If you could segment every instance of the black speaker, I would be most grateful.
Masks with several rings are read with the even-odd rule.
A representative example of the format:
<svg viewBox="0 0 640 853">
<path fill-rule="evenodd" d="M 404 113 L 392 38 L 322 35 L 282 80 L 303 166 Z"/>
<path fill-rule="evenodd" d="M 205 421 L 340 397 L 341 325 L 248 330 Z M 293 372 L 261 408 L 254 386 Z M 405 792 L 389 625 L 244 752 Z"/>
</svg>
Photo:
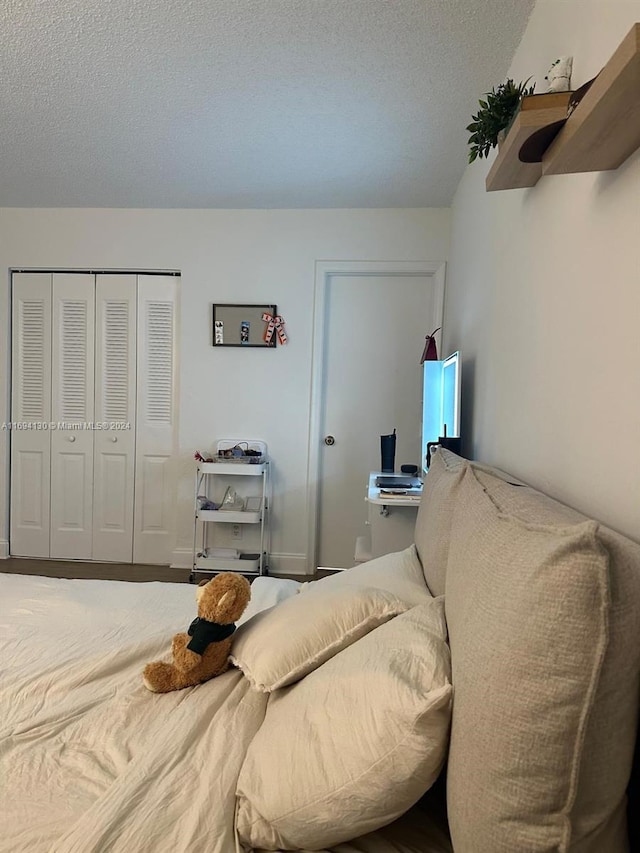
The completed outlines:
<svg viewBox="0 0 640 853">
<path fill-rule="evenodd" d="M 433 447 L 441 446 L 452 451 L 459 455 L 461 452 L 461 445 L 462 439 L 459 437 L 440 436 L 438 441 L 428 443 L 427 448 L 426 455 L 427 469 L 430 465 L 431 457 L 431 451 Z"/>
<path fill-rule="evenodd" d="M 393 473 L 395 469 L 396 432 L 394 430 L 393 434 L 387 435 L 381 435 L 380 439 L 381 445 L 381 471 L 384 473 Z"/>
</svg>

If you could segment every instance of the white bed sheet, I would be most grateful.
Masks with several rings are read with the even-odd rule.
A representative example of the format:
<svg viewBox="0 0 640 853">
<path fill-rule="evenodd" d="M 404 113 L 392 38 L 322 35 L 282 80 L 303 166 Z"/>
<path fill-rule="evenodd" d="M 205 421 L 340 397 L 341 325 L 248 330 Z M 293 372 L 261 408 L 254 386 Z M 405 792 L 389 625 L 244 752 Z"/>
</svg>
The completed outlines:
<svg viewBox="0 0 640 853">
<path fill-rule="evenodd" d="M 140 675 L 146 662 L 168 655 L 171 635 L 187 626 L 196 612 L 193 585 L 56 579 L 0 573 L 0 853 L 165 853 L 231 853 L 235 848 L 233 826 L 236 780 L 248 745 L 264 716 L 267 695 L 255 692 L 235 669 L 198 687 L 159 696 L 144 689 Z M 298 590 L 293 581 L 278 589 L 277 579 L 259 579 L 248 615 Z"/>
</svg>

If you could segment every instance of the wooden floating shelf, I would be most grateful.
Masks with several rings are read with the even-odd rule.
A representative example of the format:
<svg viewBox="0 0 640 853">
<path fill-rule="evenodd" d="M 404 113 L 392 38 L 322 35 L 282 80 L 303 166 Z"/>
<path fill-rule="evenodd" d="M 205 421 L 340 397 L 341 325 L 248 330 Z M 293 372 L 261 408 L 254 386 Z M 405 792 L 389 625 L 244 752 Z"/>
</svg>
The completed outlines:
<svg viewBox="0 0 640 853">
<path fill-rule="evenodd" d="M 522 108 L 515 119 L 487 177 L 486 190 L 491 191 L 534 186 L 542 175 L 560 174 L 617 169 L 640 145 L 640 23 L 636 23 L 567 120 L 544 154 L 540 163 L 524 163 L 518 159 L 522 146 L 533 134 L 553 123 L 567 118 L 567 108 L 560 106 L 541 109 Z M 535 103 L 535 98 L 545 96 L 532 96 L 523 100 Z"/>
<path fill-rule="evenodd" d="M 535 133 L 553 123 L 565 119 L 571 93 L 565 92 L 560 105 L 540 108 L 521 109 L 517 114 L 486 179 L 486 191 L 493 191 L 534 186 L 543 174 L 542 162 L 532 163 L 522 162 L 519 158 L 519 152 L 526 141 Z M 529 96 L 525 101 L 533 100 L 539 96 Z"/>
<path fill-rule="evenodd" d="M 618 168 L 640 145 L 640 23 L 636 23 L 569 118 L 559 135 L 546 152 L 543 161 L 543 174 L 547 175 L 610 170 Z"/>
</svg>

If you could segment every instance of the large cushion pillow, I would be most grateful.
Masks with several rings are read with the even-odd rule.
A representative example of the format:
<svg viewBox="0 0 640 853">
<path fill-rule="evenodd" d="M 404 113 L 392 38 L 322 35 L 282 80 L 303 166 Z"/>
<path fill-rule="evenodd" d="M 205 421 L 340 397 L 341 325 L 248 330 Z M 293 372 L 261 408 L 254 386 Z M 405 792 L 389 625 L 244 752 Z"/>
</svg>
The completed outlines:
<svg viewBox="0 0 640 853">
<path fill-rule="evenodd" d="M 304 584 L 301 591 L 304 594 L 321 588 L 325 589 L 330 587 L 341 588 L 364 585 L 377 588 L 394 594 L 411 606 L 430 600 L 432 596 L 426 585 L 421 565 L 414 544 L 401 551 L 390 553 L 316 581 Z"/>
<path fill-rule="evenodd" d="M 302 678 L 338 652 L 386 621 L 407 609 L 407 605 L 395 595 L 373 588 L 356 586 L 344 588 L 319 587 L 308 594 L 291 597 L 274 607 L 257 614 L 238 628 L 233 641 L 231 662 L 240 668 L 256 689 L 267 692 L 286 686 Z"/>
<path fill-rule="evenodd" d="M 601 525 L 596 533 L 609 558 L 608 643 L 593 704 L 590 710 L 583 742 L 575 796 L 568 818 L 571 824 L 570 853 L 595 853 L 626 850 L 626 796 L 637 729 L 639 699 L 637 686 L 640 669 L 640 643 L 630 642 L 629 637 L 637 637 L 640 630 L 640 546 Z M 532 488 L 521 484 L 515 488 L 511 475 L 471 463 L 478 481 L 500 513 L 530 523 L 546 525 L 574 525 L 586 521 L 585 516 Z"/>
<path fill-rule="evenodd" d="M 430 467 L 424 481 L 423 492 L 417 516 L 414 536 L 417 553 L 429 591 L 435 596 L 444 594 L 451 525 L 458 491 L 468 463 L 457 455 L 443 448 L 436 448 L 430 462 Z"/>
<path fill-rule="evenodd" d="M 468 466 L 461 484 L 453 519 L 446 580 L 446 605 L 455 692 L 447 784 L 448 815 L 455 853 L 546 853 L 598 847 L 573 847 L 572 808 L 576 799 L 585 738 L 608 644 L 610 591 L 607 553 L 599 541 L 597 523 L 589 521 L 573 523 L 560 515 L 558 523 L 542 523 L 518 517 L 490 498 L 490 489 L 500 494 L 507 488 L 503 482 Z"/>
<path fill-rule="evenodd" d="M 390 823 L 412 806 L 435 781 L 446 756 L 451 706 L 450 660 L 441 598 L 428 601 L 386 623 L 341 652 L 297 684 L 271 694 L 265 719 L 249 748 L 238 782 L 237 826 L 240 839 L 246 846 L 277 850 L 320 849 L 355 837 Z"/>
</svg>

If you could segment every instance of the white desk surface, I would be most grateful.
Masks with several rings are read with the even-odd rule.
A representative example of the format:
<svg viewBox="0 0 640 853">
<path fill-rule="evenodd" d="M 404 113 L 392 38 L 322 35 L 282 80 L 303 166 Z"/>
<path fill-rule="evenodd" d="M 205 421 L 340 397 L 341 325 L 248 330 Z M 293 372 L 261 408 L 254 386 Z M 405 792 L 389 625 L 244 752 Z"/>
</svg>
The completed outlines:
<svg viewBox="0 0 640 853">
<path fill-rule="evenodd" d="M 422 494 L 422 485 L 415 488 L 401 490 L 405 494 L 381 494 L 384 490 L 375 485 L 376 478 L 380 476 L 388 477 L 392 476 L 396 477 L 400 480 L 413 479 L 413 475 L 404 475 L 400 473 L 393 474 L 386 472 L 375 471 L 370 473 L 368 491 L 366 498 L 367 501 L 374 504 L 386 506 L 395 506 L 418 507 Z"/>
</svg>

